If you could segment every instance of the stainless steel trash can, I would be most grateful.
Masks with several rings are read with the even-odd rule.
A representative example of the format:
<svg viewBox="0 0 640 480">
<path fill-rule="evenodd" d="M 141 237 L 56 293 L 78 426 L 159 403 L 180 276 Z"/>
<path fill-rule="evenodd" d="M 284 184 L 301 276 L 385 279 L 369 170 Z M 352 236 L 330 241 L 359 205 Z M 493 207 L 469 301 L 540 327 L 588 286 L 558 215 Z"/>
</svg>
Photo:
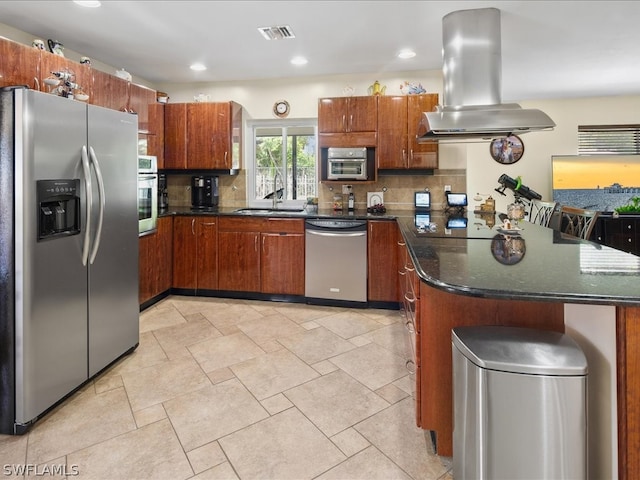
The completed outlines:
<svg viewBox="0 0 640 480">
<path fill-rule="evenodd" d="M 569 336 L 555 332 L 516 327 L 491 326 L 455 327 L 452 332 L 454 409 L 453 452 L 453 475 L 456 480 L 485 479 L 489 480 L 544 479 L 587 479 L 587 363 L 583 351 Z"/>
</svg>

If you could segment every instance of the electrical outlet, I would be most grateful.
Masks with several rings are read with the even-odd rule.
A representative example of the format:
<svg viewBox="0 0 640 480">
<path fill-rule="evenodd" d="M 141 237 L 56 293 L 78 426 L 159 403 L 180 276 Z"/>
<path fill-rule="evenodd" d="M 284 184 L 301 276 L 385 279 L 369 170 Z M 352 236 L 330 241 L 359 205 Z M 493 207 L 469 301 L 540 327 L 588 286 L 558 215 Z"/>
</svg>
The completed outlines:
<svg viewBox="0 0 640 480">
<path fill-rule="evenodd" d="M 342 185 L 342 194 L 349 194 L 351 192 L 352 186 L 353 185 Z"/>
<path fill-rule="evenodd" d="M 450 192 L 451 190 L 451 185 L 444 185 L 444 192 Z"/>
</svg>

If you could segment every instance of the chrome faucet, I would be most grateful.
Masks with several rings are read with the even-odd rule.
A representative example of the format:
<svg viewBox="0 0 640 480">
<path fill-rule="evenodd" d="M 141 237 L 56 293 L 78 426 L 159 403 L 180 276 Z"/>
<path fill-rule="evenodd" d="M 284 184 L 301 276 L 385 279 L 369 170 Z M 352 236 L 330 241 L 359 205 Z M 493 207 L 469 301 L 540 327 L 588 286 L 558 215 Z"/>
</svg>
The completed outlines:
<svg viewBox="0 0 640 480">
<path fill-rule="evenodd" d="M 283 192 L 284 190 L 284 181 L 280 172 L 277 168 L 275 171 L 273 185 L 273 186 L 272 208 L 277 210 L 277 204 L 283 202 L 283 200 L 279 199 L 278 198 L 277 180 L 279 176 L 280 177 L 281 183 L 283 186 Z"/>
</svg>

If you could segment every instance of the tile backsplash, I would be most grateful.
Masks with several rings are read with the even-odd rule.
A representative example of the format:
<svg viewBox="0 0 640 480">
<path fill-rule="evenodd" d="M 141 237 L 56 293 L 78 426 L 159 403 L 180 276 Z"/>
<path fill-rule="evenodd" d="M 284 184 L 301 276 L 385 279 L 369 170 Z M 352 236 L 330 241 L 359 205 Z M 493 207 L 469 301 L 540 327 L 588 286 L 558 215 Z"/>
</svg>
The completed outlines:
<svg viewBox="0 0 640 480">
<path fill-rule="evenodd" d="M 386 175 L 378 173 L 378 180 L 373 183 L 343 182 L 353 186 L 352 190 L 354 194 L 356 210 L 366 210 L 367 192 L 384 192 L 384 203 L 387 208 L 397 210 L 413 210 L 414 192 L 427 189 L 431 192 L 431 198 L 432 208 L 439 209 L 445 206 L 444 185 L 450 185 L 453 192 L 466 192 L 466 169 L 440 169 L 434 171 L 433 175 L 416 174 L 412 175 Z M 220 206 L 227 207 L 244 207 L 247 203 L 246 170 L 241 170 L 238 175 L 220 175 L 219 183 Z M 168 188 L 169 206 L 186 207 L 191 206 L 190 180 L 191 175 L 179 175 L 168 175 Z M 332 208 L 334 194 L 342 194 L 341 183 L 333 183 L 327 184 L 321 183 L 318 188 L 318 197 L 320 209 Z M 346 207 L 347 195 L 343 200 Z"/>
</svg>

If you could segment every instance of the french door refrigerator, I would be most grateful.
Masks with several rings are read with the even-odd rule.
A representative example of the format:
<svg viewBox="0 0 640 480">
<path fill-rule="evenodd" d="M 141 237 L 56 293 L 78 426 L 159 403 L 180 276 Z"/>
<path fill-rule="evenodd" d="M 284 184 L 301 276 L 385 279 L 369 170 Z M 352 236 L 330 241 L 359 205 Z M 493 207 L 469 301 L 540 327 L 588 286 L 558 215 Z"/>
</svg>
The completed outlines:
<svg viewBox="0 0 640 480">
<path fill-rule="evenodd" d="M 121 356 L 134 350 L 139 342 L 137 171 L 137 116 L 115 111 L 20 87 L 0 90 L 0 433 L 21 434 L 53 406 Z"/>
</svg>

